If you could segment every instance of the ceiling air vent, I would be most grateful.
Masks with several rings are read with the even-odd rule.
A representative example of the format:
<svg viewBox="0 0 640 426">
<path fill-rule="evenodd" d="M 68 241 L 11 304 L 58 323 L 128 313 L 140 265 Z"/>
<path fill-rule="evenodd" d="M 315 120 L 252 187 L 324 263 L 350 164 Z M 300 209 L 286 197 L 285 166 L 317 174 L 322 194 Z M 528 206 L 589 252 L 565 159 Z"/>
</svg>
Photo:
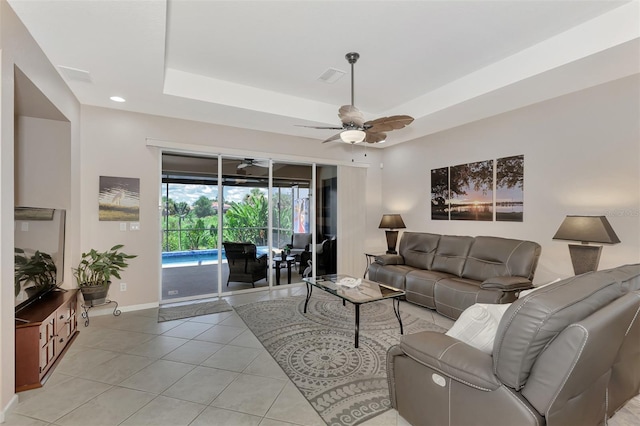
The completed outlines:
<svg viewBox="0 0 640 426">
<path fill-rule="evenodd" d="M 319 78 L 318 76 L 318 80 L 325 82 L 330 84 L 335 82 L 340 79 L 344 74 L 345 76 L 345 72 L 337 69 L 332 68 L 328 68 Z"/>
<path fill-rule="evenodd" d="M 90 72 L 74 68 L 63 66 L 58 66 L 62 74 L 66 79 L 71 80 L 87 82 L 92 82 Z"/>
</svg>

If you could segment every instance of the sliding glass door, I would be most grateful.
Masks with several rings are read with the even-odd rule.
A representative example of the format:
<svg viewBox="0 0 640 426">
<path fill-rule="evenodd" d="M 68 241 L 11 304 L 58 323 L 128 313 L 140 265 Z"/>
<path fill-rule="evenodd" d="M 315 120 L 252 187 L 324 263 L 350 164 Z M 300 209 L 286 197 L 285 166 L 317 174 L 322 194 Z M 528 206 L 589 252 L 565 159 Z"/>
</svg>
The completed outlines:
<svg viewBox="0 0 640 426">
<path fill-rule="evenodd" d="M 236 291 L 269 286 L 269 240 L 268 236 L 269 224 L 269 179 L 270 161 L 266 159 L 222 157 L 222 177 L 220 187 L 225 211 L 221 217 L 222 233 L 222 247 L 226 263 L 221 282 L 224 286 L 221 291 Z"/>
<path fill-rule="evenodd" d="M 254 158 L 227 156 L 204 157 L 164 153 L 163 158 L 162 191 L 162 302 L 169 302 L 218 296 L 230 292 L 252 291 L 301 282 L 305 269 L 311 270 L 313 264 L 319 267 L 318 273 L 335 273 L 335 257 L 337 226 L 336 167 Z M 327 249 L 326 253 L 322 251 L 323 242 Z"/>
<path fill-rule="evenodd" d="M 198 157 L 179 155 L 163 155 L 163 167 L 161 193 L 162 205 L 162 273 L 161 300 L 168 301 L 189 298 L 209 297 L 218 293 L 217 276 L 218 260 L 217 235 L 219 208 L 218 209 L 218 187 L 217 158 Z"/>
</svg>

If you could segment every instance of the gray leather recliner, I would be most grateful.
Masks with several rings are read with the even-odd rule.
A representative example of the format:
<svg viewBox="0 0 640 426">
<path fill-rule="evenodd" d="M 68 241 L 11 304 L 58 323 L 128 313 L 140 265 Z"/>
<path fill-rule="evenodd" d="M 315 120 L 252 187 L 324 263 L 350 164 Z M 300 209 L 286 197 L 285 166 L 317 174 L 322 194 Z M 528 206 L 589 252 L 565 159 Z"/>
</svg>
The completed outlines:
<svg viewBox="0 0 640 426">
<path fill-rule="evenodd" d="M 599 425 L 640 391 L 640 263 L 582 275 L 563 280 L 540 289 L 514 302 L 502 318 L 496 335 L 492 356 L 442 333 L 426 332 L 403 336 L 400 344 L 389 349 L 387 361 L 391 403 L 407 421 L 414 425 Z"/>
</svg>

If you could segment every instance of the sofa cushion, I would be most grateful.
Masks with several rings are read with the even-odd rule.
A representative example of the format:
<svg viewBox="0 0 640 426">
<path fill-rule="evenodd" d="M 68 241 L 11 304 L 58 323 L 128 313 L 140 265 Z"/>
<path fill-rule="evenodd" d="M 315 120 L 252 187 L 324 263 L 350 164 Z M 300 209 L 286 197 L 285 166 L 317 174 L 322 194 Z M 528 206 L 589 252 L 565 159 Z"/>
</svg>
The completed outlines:
<svg viewBox="0 0 640 426">
<path fill-rule="evenodd" d="M 518 391 L 525 385 L 535 361 L 552 339 L 569 325 L 582 320 L 596 311 L 619 297 L 627 291 L 621 284 L 621 276 L 615 269 L 584 274 L 566 279 L 537 290 L 513 303 L 507 311 L 498 329 L 494 350 L 494 370 L 502 382 Z"/>
<path fill-rule="evenodd" d="M 436 271 L 445 272 L 457 276 L 461 276 L 466 259 L 474 239 L 473 237 L 463 236 L 451 236 L 443 235 L 440 238 L 433 260 L 432 265 L 430 269 Z"/>
<path fill-rule="evenodd" d="M 532 280 L 541 249 L 537 243 L 526 241 L 495 237 L 477 236 L 474 241 L 469 251 L 468 258 L 461 273 L 461 277 L 484 281 L 491 277 L 504 276 L 519 276 Z"/>
<path fill-rule="evenodd" d="M 399 254 L 404 257 L 404 264 L 422 269 L 430 269 L 432 264 L 435 253 L 441 236 L 437 234 L 410 232 L 404 232 L 401 239 L 399 247 Z"/>
<path fill-rule="evenodd" d="M 417 269 L 409 272 L 405 278 L 405 282 L 406 300 L 413 303 L 433 309 L 436 309 L 434 294 L 435 283 L 439 280 L 445 278 L 452 277 L 451 274 L 435 271 Z"/>
<path fill-rule="evenodd" d="M 457 319 L 464 310 L 474 304 L 478 303 L 477 296 L 480 290 L 479 285 L 480 283 L 474 280 L 470 280 L 457 277 L 446 277 L 436 282 L 434 293 L 436 309 L 439 313 L 453 319 Z"/>
<path fill-rule="evenodd" d="M 372 263 L 369 267 L 368 272 L 369 280 L 382 283 L 404 290 L 405 288 L 405 278 L 406 274 L 416 269 L 412 267 L 404 265 L 383 265 L 376 263 Z"/>
<path fill-rule="evenodd" d="M 494 341 L 500 320 L 509 306 L 509 304 L 474 304 L 463 311 L 452 327 L 445 333 L 448 335 L 474 347 L 488 354 L 492 354 L 493 351 Z"/>
</svg>

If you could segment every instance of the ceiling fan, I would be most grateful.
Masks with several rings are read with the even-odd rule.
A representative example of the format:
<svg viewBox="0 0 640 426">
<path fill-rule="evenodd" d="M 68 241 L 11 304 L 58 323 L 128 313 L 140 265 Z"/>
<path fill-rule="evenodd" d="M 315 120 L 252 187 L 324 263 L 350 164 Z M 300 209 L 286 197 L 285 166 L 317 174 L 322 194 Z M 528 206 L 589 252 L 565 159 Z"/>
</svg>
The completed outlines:
<svg viewBox="0 0 640 426">
<path fill-rule="evenodd" d="M 351 66 L 351 104 L 341 106 L 338 115 L 342 123 L 342 127 L 302 126 L 317 129 L 326 129 L 343 130 L 322 142 L 325 143 L 340 140 L 344 142 L 354 144 L 362 142 L 373 143 L 380 143 L 386 140 L 386 132 L 403 128 L 408 125 L 414 120 L 413 117 L 406 115 L 398 115 L 379 118 L 365 122 L 363 114 L 354 106 L 354 65 L 358 60 L 360 55 L 355 52 L 351 52 L 344 55 Z"/>
<path fill-rule="evenodd" d="M 237 169 L 240 170 L 250 166 L 262 167 L 265 168 L 269 167 L 268 162 L 268 160 L 257 160 L 249 158 L 246 158 L 241 160 L 241 162 L 237 165 Z"/>
</svg>

